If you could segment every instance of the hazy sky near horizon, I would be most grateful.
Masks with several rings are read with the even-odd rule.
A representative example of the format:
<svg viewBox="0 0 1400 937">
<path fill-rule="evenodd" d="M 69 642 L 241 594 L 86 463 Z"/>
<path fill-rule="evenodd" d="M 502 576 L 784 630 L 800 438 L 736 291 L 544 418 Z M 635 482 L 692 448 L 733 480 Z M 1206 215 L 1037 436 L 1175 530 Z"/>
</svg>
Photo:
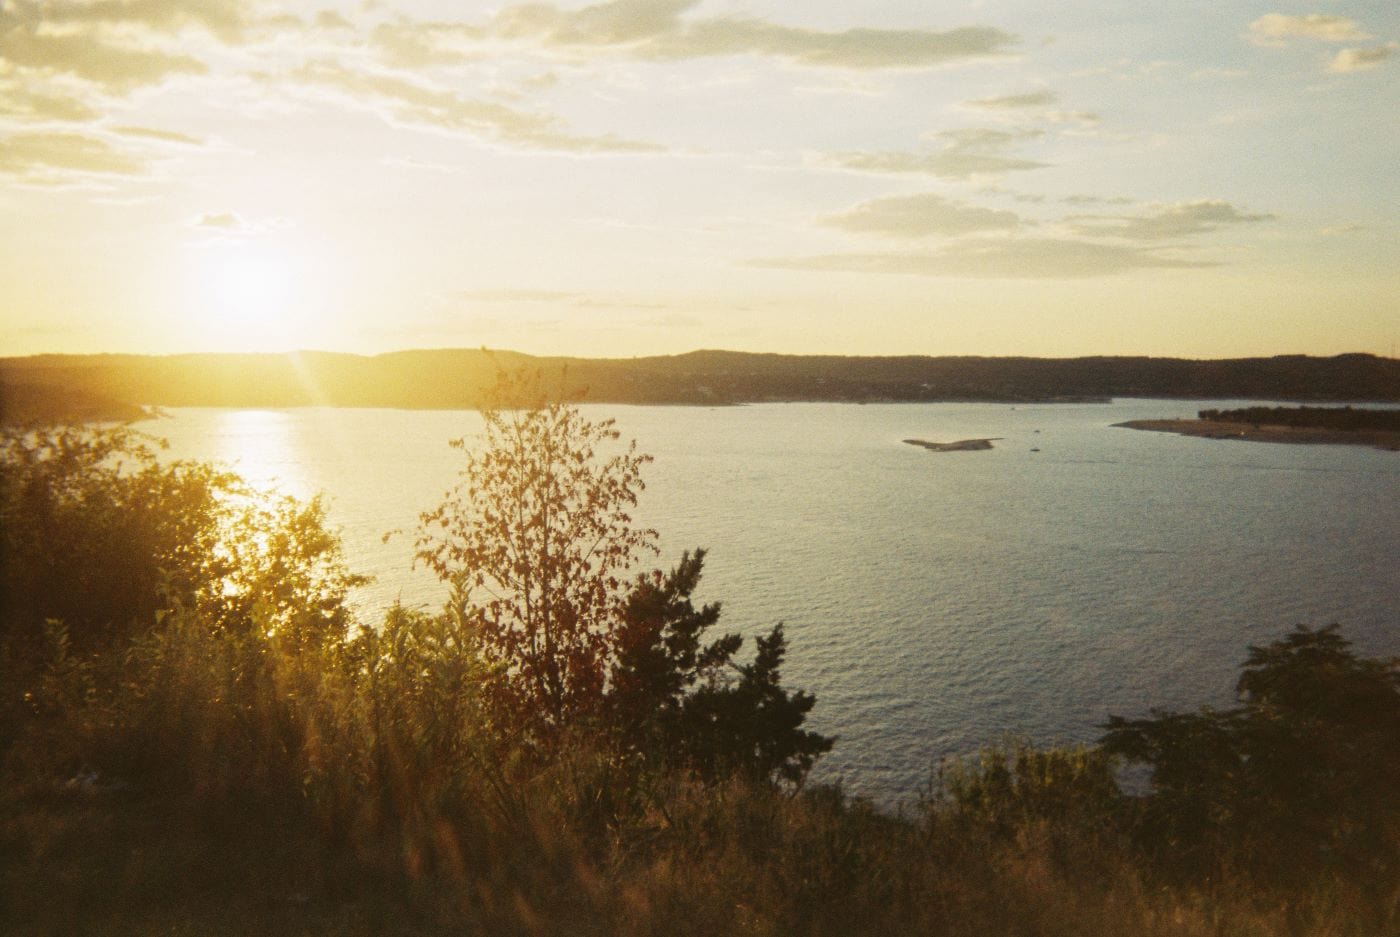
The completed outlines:
<svg viewBox="0 0 1400 937">
<path fill-rule="evenodd" d="M 400 0 L 283 4 L 238 0 L 0 0 L 0 353 L 327 349 L 371 353 L 405 348 L 486 345 L 542 354 L 629 356 L 714 348 L 805 353 L 1042 355 L 1143 354 L 1206 357 L 1359 351 L 1391 355 L 1400 334 L 1400 5 L 1392 0 L 962 2 L 713 0 L 491 3 Z"/>
</svg>

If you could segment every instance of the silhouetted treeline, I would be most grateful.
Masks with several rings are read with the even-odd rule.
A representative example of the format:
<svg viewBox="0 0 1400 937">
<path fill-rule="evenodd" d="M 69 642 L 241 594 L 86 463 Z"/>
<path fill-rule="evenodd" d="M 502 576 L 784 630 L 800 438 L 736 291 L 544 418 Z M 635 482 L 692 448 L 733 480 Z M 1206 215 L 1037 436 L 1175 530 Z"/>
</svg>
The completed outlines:
<svg viewBox="0 0 1400 937">
<path fill-rule="evenodd" d="M 1259 425 L 1277 425 L 1304 428 L 1317 428 L 1347 431 L 1372 430 L 1400 431 L 1400 410 L 1341 407 L 1304 407 L 1295 408 L 1275 407 L 1252 407 L 1226 410 L 1206 409 L 1198 412 L 1198 417 L 1205 421 L 1244 423 Z"/>
<path fill-rule="evenodd" d="M 73 421 L 123 422 L 141 418 L 145 413 L 140 405 L 87 389 L 81 386 L 3 380 L 0 384 L 0 424 L 48 424 Z"/>
<path fill-rule="evenodd" d="M 1037 358 L 805 356 L 702 351 L 675 356 L 622 359 L 536 358 L 505 351 L 446 349 L 397 352 L 368 357 L 338 353 L 43 356 L 0 360 L 0 389 L 23 382 L 104 395 L 132 403 L 165 406 L 287 406 L 320 405 L 411 408 L 469 408 L 477 406 L 499 372 L 527 365 L 560 378 L 567 392 L 586 390 L 590 402 L 644 404 L 727 404 L 770 401 L 981 401 L 1004 402 L 1100 400 L 1116 397 L 1226 398 L 1328 401 L 1400 401 L 1400 361 L 1356 353 L 1327 358 L 1296 356 L 1207 361 L 1141 357 Z"/>
</svg>

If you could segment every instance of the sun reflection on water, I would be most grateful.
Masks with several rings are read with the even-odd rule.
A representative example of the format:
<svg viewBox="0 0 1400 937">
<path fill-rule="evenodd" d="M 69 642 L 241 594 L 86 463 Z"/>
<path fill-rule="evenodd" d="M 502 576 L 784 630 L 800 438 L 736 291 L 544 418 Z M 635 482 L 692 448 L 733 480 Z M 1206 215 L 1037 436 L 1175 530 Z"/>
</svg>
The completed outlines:
<svg viewBox="0 0 1400 937">
<path fill-rule="evenodd" d="M 217 446 L 216 459 L 234 471 L 257 490 L 271 490 L 305 499 L 314 493 L 304 471 L 306 459 L 296 446 L 292 415 L 284 411 L 266 410 L 233 410 L 219 413 L 213 430 Z"/>
</svg>

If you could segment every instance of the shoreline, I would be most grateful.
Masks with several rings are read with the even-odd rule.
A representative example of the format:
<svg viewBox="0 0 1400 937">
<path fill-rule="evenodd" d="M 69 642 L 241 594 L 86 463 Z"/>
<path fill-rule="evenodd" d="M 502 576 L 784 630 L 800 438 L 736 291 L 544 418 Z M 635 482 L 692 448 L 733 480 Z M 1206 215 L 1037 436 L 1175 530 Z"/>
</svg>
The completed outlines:
<svg viewBox="0 0 1400 937">
<path fill-rule="evenodd" d="M 1213 439 L 1292 444 L 1337 445 L 1364 446 L 1386 451 L 1400 451 L 1400 433 L 1381 430 L 1362 430 L 1350 431 L 1305 427 L 1182 419 L 1163 420 L 1137 420 L 1111 424 L 1117 427 Z"/>
</svg>

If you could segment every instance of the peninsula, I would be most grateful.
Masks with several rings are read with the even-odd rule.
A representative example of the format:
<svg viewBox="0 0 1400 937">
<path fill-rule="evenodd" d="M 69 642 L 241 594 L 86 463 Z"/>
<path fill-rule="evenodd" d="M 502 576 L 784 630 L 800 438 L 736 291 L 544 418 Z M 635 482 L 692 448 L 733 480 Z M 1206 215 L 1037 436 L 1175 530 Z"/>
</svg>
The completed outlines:
<svg viewBox="0 0 1400 937">
<path fill-rule="evenodd" d="M 1400 451 L 1400 410 L 1388 409 L 1250 407 L 1236 410 L 1201 410 L 1197 419 L 1143 420 L 1113 424 L 1119 427 L 1209 438 L 1280 443 L 1350 445 L 1366 446 L 1391 451 Z"/>
</svg>

